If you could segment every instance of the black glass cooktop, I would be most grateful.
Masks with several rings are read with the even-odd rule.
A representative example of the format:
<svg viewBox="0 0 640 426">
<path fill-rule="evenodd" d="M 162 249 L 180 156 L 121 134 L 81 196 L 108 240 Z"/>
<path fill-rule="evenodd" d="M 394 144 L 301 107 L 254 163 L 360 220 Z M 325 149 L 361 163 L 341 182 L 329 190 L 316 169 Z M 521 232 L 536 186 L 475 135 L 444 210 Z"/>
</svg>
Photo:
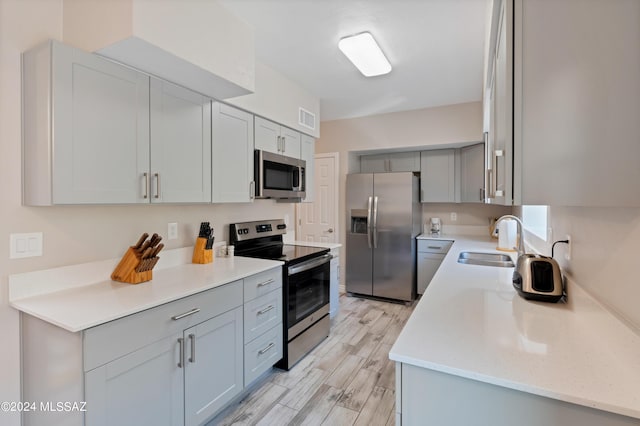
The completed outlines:
<svg viewBox="0 0 640 426">
<path fill-rule="evenodd" d="M 298 263 L 329 252 L 329 248 L 323 248 L 297 245 L 283 244 L 281 245 L 274 245 L 247 250 L 235 251 L 236 255 L 250 257 L 283 261 L 286 263 Z"/>
</svg>

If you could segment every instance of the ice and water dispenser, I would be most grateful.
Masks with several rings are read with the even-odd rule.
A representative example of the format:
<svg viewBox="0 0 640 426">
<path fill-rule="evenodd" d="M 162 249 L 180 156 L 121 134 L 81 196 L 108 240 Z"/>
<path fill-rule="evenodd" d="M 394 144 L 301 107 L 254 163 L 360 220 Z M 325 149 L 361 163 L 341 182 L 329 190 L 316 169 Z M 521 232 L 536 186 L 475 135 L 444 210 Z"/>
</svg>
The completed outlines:
<svg viewBox="0 0 640 426">
<path fill-rule="evenodd" d="M 350 227 L 351 233 L 360 234 L 367 234 L 368 220 L 368 213 L 366 209 L 352 209 L 350 214 L 351 220 L 351 225 Z"/>
</svg>

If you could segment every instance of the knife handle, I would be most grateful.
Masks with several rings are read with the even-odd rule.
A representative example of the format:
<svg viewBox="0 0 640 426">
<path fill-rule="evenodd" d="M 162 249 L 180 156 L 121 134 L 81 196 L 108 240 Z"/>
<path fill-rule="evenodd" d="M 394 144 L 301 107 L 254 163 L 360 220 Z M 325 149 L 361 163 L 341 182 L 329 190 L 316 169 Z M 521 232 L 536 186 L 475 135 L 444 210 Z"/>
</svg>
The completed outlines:
<svg viewBox="0 0 640 426">
<path fill-rule="evenodd" d="M 165 244 L 161 243 L 160 244 L 156 246 L 151 255 L 151 257 L 156 257 L 159 252 L 163 249 L 164 245 Z"/>
<path fill-rule="evenodd" d="M 148 238 L 148 233 L 143 233 L 137 242 L 134 247 L 135 249 L 139 249 L 147 238 Z"/>
</svg>

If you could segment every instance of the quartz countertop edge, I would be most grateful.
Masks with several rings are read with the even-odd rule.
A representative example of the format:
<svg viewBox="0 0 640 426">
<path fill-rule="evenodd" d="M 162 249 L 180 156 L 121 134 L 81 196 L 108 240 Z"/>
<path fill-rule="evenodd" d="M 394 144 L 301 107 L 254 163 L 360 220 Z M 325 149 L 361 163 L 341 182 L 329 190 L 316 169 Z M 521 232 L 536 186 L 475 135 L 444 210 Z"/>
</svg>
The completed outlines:
<svg viewBox="0 0 640 426">
<path fill-rule="evenodd" d="M 569 278 L 568 283 L 569 302 L 557 304 L 527 301 L 517 295 L 511 283 L 513 268 L 505 268 L 459 264 L 457 260 L 460 251 L 477 251 L 506 254 L 496 250 L 497 242 L 487 237 L 451 235 L 441 235 L 438 239 L 453 240 L 454 243 L 389 353 L 391 360 L 444 373 L 635 418 L 640 418 L 640 337 Z M 432 238 L 425 233 L 418 238 Z M 516 253 L 507 253 L 515 260 Z"/>
<path fill-rule="evenodd" d="M 10 305 L 16 309 L 71 332 L 77 332 L 208 290 L 281 266 L 284 262 L 271 260 L 247 258 L 237 256 L 233 258 L 220 258 L 209 264 L 186 264 L 155 271 L 151 281 L 138 284 L 130 284 L 107 280 L 49 293 L 10 301 Z"/>
</svg>

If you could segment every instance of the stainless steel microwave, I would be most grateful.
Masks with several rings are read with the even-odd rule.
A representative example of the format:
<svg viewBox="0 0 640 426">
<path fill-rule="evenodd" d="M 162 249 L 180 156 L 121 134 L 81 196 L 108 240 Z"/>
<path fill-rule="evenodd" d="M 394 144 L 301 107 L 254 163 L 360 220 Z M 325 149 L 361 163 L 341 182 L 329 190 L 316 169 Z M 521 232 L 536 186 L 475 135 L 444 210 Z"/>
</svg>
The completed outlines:
<svg viewBox="0 0 640 426">
<path fill-rule="evenodd" d="M 256 191 L 256 198 L 298 199 L 299 200 L 305 197 L 305 175 L 306 161 L 295 158 L 260 150 L 255 150 L 254 167 L 254 176 Z"/>
</svg>

